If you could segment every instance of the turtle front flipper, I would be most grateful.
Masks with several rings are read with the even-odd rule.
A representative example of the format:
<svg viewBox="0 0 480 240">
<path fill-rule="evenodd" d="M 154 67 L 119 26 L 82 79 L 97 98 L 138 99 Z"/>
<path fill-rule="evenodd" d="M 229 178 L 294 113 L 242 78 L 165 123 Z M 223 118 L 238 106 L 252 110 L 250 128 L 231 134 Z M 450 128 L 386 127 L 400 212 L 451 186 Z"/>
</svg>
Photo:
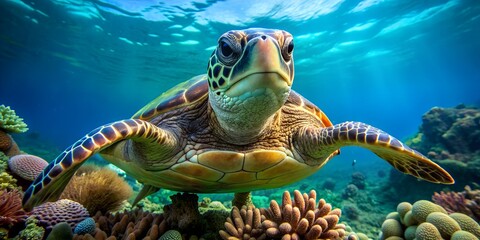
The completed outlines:
<svg viewBox="0 0 480 240">
<path fill-rule="evenodd" d="M 131 139 L 137 142 L 144 142 L 148 144 L 157 144 L 167 149 L 173 149 L 177 147 L 177 139 L 175 135 L 148 122 L 138 119 L 127 119 L 104 125 L 92 131 L 69 147 L 62 153 L 43 170 L 27 190 L 25 191 L 23 201 L 23 207 L 26 211 L 30 211 L 34 207 L 48 201 L 57 201 L 66 186 L 78 168 L 90 157 L 96 153 L 122 140 Z"/>
<path fill-rule="evenodd" d="M 296 148 L 308 164 L 323 164 L 336 154 L 339 148 L 345 146 L 358 146 L 366 148 L 370 150 L 380 157 L 385 160 L 398 170 L 404 173 L 409 174 L 421 179 L 436 183 L 453 184 L 454 180 L 447 171 L 420 153 L 412 149 L 387 133 L 381 130 L 364 123 L 358 122 L 346 122 L 329 127 L 323 128 L 317 128 L 307 127 L 300 129 L 295 138 L 294 143 Z"/>
</svg>

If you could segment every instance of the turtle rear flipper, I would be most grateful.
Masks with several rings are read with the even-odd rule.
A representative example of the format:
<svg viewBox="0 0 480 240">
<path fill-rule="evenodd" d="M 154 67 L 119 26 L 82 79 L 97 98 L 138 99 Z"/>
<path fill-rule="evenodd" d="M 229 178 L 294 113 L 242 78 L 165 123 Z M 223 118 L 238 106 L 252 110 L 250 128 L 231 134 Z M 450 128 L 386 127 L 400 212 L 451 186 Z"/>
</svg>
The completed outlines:
<svg viewBox="0 0 480 240">
<path fill-rule="evenodd" d="M 303 128 L 297 135 L 295 143 L 297 147 L 307 160 L 314 161 L 320 159 L 320 161 L 328 161 L 332 155 L 339 148 L 345 146 L 358 146 L 366 148 L 370 150 L 380 157 L 385 160 L 398 170 L 402 172 L 430 182 L 448 184 L 453 184 L 454 180 L 448 172 L 432 161 L 420 153 L 412 149 L 387 133 L 381 130 L 364 123 L 358 122 L 346 122 L 329 127 L 317 129 L 309 127 Z"/>
<path fill-rule="evenodd" d="M 139 119 L 127 119 L 104 125 L 92 131 L 69 147 L 45 168 L 25 192 L 23 200 L 23 207 L 26 211 L 30 211 L 36 206 L 48 201 L 57 201 L 66 186 L 78 168 L 90 157 L 94 154 L 122 140 L 131 139 L 137 142 L 145 142 L 149 144 L 158 144 L 173 150 L 176 146 L 177 140 L 173 134 L 150 123 Z"/>
</svg>

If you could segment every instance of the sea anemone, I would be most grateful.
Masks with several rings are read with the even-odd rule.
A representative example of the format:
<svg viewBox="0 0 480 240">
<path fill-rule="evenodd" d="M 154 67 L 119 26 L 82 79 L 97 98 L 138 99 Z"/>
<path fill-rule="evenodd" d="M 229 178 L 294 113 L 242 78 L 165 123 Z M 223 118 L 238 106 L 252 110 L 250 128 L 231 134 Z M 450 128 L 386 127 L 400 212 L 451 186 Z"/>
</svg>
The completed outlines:
<svg viewBox="0 0 480 240">
<path fill-rule="evenodd" d="M 69 183 L 62 194 L 60 198 L 70 199 L 80 203 L 87 209 L 91 215 L 95 215 L 97 211 L 104 213 L 102 214 L 120 209 L 123 204 L 132 194 L 132 189 L 122 178 L 118 176 L 116 172 L 106 168 L 101 168 L 95 171 L 90 169 L 87 171 L 80 170 L 80 174 L 76 174 Z"/>
<path fill-rule="evenodd" d="M 0 191 L 0 227 L 7 227 L 7 228 L 12 226 L 18 222 L 24 221 L 26 217 L 26 214 L 22 208 L 22 194 L 17 190 L 15 189 L 10 191 Z"/>
</svg>

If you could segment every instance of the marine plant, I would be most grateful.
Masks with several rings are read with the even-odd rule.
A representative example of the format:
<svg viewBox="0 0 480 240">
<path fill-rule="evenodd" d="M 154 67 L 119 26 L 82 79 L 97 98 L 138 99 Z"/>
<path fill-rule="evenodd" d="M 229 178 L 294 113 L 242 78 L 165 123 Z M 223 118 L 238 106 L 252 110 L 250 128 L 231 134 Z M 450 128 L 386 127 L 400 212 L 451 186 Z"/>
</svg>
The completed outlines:
<svg viewBox="0 0 480 240">
<path fill-rule="evenodd" d="M 92 216 L 98 211 L 105 213 L 118 210 L 122 207 L 122 204 L 132 196 L 133 192 L 130 186 L 125 182 L 123 178 L 119 177 L 116 172 L 107 168 L 99 168 L 97 169 L 88 167 L 85 169 L 80 168 L 80 169 L 67 186 L 61 196 L 61 198 L 71 199 L 81 204 L 87 209 Z"/>
</svg>

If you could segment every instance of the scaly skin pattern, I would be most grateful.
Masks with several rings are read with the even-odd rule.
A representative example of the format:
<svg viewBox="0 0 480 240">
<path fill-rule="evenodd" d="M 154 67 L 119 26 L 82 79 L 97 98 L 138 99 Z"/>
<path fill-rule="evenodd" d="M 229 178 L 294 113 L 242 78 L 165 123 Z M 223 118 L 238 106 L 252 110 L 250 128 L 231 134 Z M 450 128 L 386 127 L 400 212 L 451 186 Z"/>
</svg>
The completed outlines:
<svg viewBox="0 0 480 240">
<path fill-rule="evenodd" d="M 207 74 L 198 76 L 169 90 L 137 112 L 132 118 L 107 124 L 94 130 L 68 148 L 49 164 L 26 191 L 23 200 L 24 207 L 27 211 L 44 202 L 57 200 L 63 190 L 75 172 L 89 157 L 98 152 L 106 159 L 128 173 L 146 186 L 143 196 L 159 188 L 165 188 L 178 191 L 211 193 L 216 192 L 247 192 L 252 190 L 278 187 L 298 181 L 314 173 L 336 155 L 343 146 L 359 146 L 369 149 L 400 171 L 431 182 L 450 184 L 454 182 L 451 176 L 439 166 L 386 133 L 367 124 L 356 122 L 349 122 L 333 125 L 325 114 L 317 107 L 291 89 L 293 78 L 293 37 L 285 31 L 266 29 L 248 29 L 228 32 L 219 37 L 218 46 L 209 60 Z"/>
</svg>

